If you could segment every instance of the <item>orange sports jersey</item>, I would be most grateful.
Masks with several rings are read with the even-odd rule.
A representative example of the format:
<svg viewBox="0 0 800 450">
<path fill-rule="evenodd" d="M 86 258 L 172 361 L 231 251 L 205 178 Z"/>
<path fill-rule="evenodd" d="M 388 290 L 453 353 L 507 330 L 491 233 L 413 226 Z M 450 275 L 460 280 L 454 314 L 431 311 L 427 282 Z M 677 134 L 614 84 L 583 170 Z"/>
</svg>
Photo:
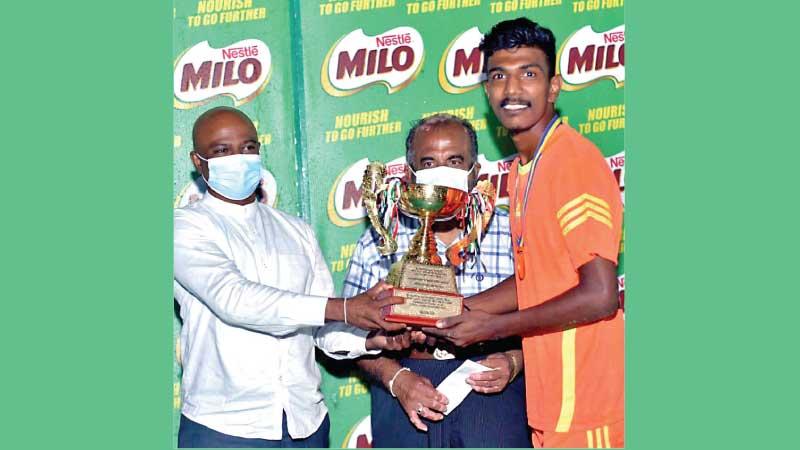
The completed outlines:
<svg viewBox="0 0 800 450">
<path fill-rule="evenodd" d="M 519 309 L 533 307 L 553 298 L 576 286 L 579 281 L 578 268 L 598 256 L 616 263 L 620 244 L 622 221 L 622 206 L 618 184 L 598 148 L 567 124 L 560 124 L 546 144 L 536 168 L 526 210 L 522 212 L 524 192 L 530 165 L 521 167 L 517 158 L 510 169 L 509 185 L 512 234 L 514 238 L 515 256 L 523 258 L 524 276 L 515 276 Z M 529 423 L 534 429 L 564 433 L 592 429 L 624 420 L 624 322 L 622 311 L 618 310 L 614 318 L 560 332 L 524 338 L 523 342 Z M 517 239 L 524 232 L 524 250 L 520 256 Z M 521 230 L 523 213 L 526 228 Z"/>
</svg>

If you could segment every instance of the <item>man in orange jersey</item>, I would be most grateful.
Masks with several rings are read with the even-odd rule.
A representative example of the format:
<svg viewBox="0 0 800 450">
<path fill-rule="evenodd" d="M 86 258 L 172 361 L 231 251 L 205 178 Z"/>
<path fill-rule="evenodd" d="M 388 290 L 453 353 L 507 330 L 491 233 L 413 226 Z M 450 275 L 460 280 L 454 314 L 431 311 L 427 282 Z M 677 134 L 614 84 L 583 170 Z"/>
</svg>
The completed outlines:
<svg viewBox="0 0 800 450">
<path fill-rule="evenodd" d="M 619 305 L 616 272 L 622 220 L 622 207 L 618 185 L 598 148 L 559 118 L 554 106 L 561 87 L 561 78 L 555 74 L 555 39 L 551 31 L 527 19 L 521 18 L 496 24 L 484 38 L 480 47 L 484 54 L 485 92 L 496 116 L 509 133 L 520 155 L 511 166 L 509 182 L 511 226 L 515 256 L 515 276 L 465 301 L 470 310 L 457 317 L 440 320 L 435 328 L 424 328 L 427 333 L 443 337 L 460 346 L 515 335 L 523 336 L 528 417 L 535 447 L 624 447 L 624 318 Z M 484 374 L 474 374 L 473 381 L 480 383 Z"/>
</svg>

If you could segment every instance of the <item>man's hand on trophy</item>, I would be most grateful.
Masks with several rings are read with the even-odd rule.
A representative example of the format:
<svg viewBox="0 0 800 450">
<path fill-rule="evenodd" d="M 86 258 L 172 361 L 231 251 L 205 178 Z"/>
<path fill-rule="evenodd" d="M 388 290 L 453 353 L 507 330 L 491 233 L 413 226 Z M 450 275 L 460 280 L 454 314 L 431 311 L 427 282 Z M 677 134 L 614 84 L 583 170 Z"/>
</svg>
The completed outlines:
<svg viewBox="0 0 800 450">
<path fill-rule="evenodd" d="M 407 331 L 390 333 L 383 330 L 374 330 L 368 334 L 366 341 L 366 350 L 374 350 L 378 349 L 390 351 L 399 351 L 408 348 L 412 342 L 411 332 Z"/>
<path fill-rule="evenodd" d="M 437 336 L 448 340 L 461 347 L 488 340 L 492 340 L 497 338 L 493 325 L 495 323 L 493 314 L 477 310 L 465 311 L 460 315 L 437 320 L 436 327 L 423 327 L 422 330 L 425 334 Z"/>
<path fill-rule="evenodd" d="M 385 296 L 380 299 L 375 298 L 392 286 L 382 281 L 381 281 L 374 286 L 361 294 L 346 300 L 346 312 L 345 317 L 348 324 L 364 329 L 381 329 L 389 331 L 398 331 L 406 328 L 406 324 L 389 322 L 383 320 L 383 313 L 382 309 L 391 305 L 404 303 L 404 299 L 399 297 Z"/>
<path fill-rule="evenodd" d="M 378 300 L 391 297 L 391 290 L 393 286 L 382 279 L 371 288 L 364 292 L 374 300 Z"/>
<path fill-rule="evenodd" d="M 448 401 L 447 397 L 436 389 L 429 379 L 407 370 L 398 374 L 393 384 L 393 390 L 412 424 L 421 431 L 428 431 L 427 427 L 421 418 L 436 421 L 443 420 L 442 412 L 446 411 Z"/>
<path fill-rule="evenodd" d="M 518 370 L 515 360 L 516 357 L 508 353 L 495 353 L 490 355 L 485 359 L 478 362 L 483 365 L 497 370 L 486 371 L 472 374 L 467 378 L 466 382 L 471 385 L 474 391 L 481 393 L 488 394 L 501 392 L 513 379 L 516 375 Z"/>
</svg>

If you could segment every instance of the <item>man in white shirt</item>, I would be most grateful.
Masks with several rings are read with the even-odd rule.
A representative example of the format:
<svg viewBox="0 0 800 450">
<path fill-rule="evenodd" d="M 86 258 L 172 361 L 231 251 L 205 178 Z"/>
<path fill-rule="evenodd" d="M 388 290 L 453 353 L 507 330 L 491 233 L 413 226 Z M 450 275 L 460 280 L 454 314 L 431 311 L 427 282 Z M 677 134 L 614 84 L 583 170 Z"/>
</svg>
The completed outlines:
<svg viewBox="0 0 800 450">
<path fill-rule="evenodd" d="M 174 236 L 174 296 L 181 306 L 182 412 L 178 447 L 327 447 L 329 423 L 320 388 L 320 374 L 314 358 L 314 345 L 335 359 L 352 358 L 386 349 L 408 348 L 409 333 L 393 334 L 365 330 L 403 330 L 405 325 L 386 322 L 381 318 L 380 307 L 402 302 L 400 298 L 374 299 L 387 285 L 379 283 L 365 293 L 348 299 L 332 298 L 335 287 L 311 228 L 303 221 L 255 201 L 261 166 L 257 133 L 249 117 L 234 108 L 218 107 L 203 113 L 194 124 L 192 162 L 208 184 L 208 194 L 198 202 L 175 211 Z"/>
</svg>

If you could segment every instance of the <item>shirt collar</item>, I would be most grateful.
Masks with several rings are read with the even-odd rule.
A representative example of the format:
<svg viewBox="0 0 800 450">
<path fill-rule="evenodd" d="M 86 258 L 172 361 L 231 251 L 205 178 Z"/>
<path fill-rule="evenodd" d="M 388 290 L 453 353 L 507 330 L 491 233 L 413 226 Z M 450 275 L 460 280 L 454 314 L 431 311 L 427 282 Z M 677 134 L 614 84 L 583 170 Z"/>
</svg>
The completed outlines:
<svg viewBox="0 0 800 450">
<path fill-rule="evenodd" d="M 206 192 L 201 201 L 209 208 L 223 215 L 235 217 L 249 218 L 255 215 L 258 208 L 258 204 L 257 200 L 251 203 L 244 205 L 239 205 L 223 201 Z"/>
</svg>

